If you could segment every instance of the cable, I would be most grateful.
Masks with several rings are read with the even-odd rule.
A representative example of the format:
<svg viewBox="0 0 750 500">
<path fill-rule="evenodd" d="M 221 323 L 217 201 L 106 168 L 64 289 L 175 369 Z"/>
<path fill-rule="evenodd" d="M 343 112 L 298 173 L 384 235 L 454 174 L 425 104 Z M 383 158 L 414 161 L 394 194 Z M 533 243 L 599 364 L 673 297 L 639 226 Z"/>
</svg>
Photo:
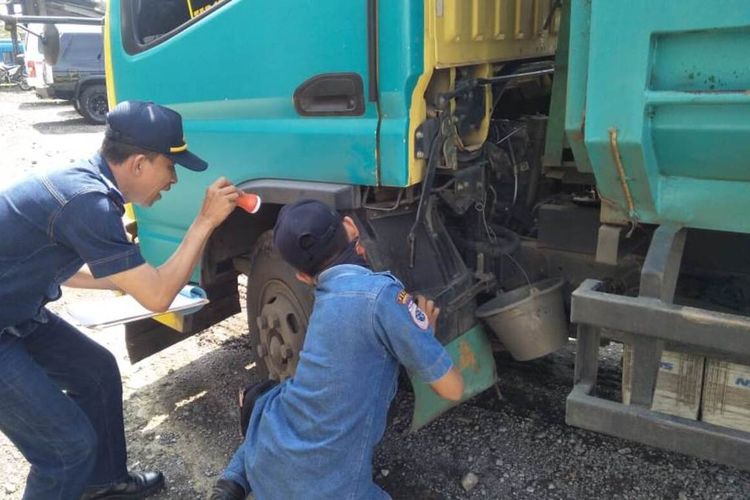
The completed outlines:
<svg viewBox="0 0 750 500">
<path fill-rule="evenodd" d="M 520 73 L 513 73 L 506 75 L 500 75 L 493 77 L 487 77 L 477 78 L 476 81 L 477 85 L 490 85 L 494 83 L 497 83 L 524 77 L 537 76 L 554 73 L 555 69 L 552 67 L 538 70 Z"/>
<path fill-rule="evenodd" d="M 492 244 L 496 242 L 497 238 L 495 233 L 489 225 L 486 216 L 486 212 L 487 190 L 482 191 L 483 195 L 481 201 L 477 201 L 474 206 L 475 210 L 481 213 L 483 225 L 489 240 Z"/>
<path fill-rule="evenodd" d="M 519 183 L 518 174 L 518 169 L 515 158 L 512 142 L 509 142 L 508 144 L 511 161 L 513 166 L 514 182 L 514 189 L 513 200 L 512 205 L 515 206 L 517 199 Z"/>
<path fill-rule="evenodd" d="M 507 140 L 518 132 L 524 129 L 525 127 L 526 126 L 522 126 L 518 127 L 513 130 L 508 134 L 501 139 L 495 142 L 496 145 L 500 145 L 503 142 Z M 497 131 L 499 132 L 496 125 L 495 126 Z"/>
<path fill-rule="evenodd" d="M 445 107 L 448 101 L 471 91 L 478 86 L 491 85 L 497 83 L 506 83 L 514 79 L 533 76 L 539 76 L 554 73 L 555 69 L 553 66 L 547 68 L 519 73 L 511 73 L 490 77 L 472 78 L 459 82 L 454 90 L 440 94 L 438 100 L 438 105 L 441 109 Z M 499 99 L 499 95 L 498 97 L 493 104 L 493 110 Z M 522 66 L 513 65 L 512 70 Z M 500 96 L 503 92 L 505 87 L 499 91 Z M 550 62 L 544 61 L 547 66 Z"/>
<path fill-rule="evenodd" d="M 362 207 L 369 210 L 387 212 L 395 211 L 399 208 L 403 193 L 404 193 L 405 189 L 399 189 L 396 200 L 393 206 L 389 207 L 381 207 L 363 202 Z M 366 201 L 370 191 L 370 187 L 368 186 L 363 197 Z"/>
<path fill-rule="evenodd" d="M 425 176 L 423 182 L 422 193 L 417 208 L 417 213 L 413 224 L 408 234 L 407 239 L 409 246 L 410 256 L 409 267 L 413 268 L 415 264 L 416 240 L 415 230 L 422 220 L 424 208 L 428 199 L 431 195 L 432 186 L 434 179 L 436 167 L 439 157 L 440 146 L 445 142 L 439 128 L 435 134 L 430 149 Z"/>
</svg>

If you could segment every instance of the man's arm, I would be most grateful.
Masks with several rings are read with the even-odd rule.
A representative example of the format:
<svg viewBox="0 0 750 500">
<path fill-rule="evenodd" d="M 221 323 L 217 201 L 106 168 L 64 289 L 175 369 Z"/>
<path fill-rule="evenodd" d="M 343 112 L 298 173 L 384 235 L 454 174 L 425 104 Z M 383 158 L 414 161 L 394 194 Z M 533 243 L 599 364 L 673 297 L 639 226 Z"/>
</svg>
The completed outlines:
<svg viewBox="0 0 750 500">
<path fill-rule="evenodd" d="M 453 366 L 444 376 L 430 384 L 430 386 L 434 392 L 444 399 L 452 401 L 458 401 L 460 400 L 464 390 L 464 384 L 462 376 L 458 370 Z"/>
<path fill-rule="evenodd" d="M 152 311 L 159 312 L 167 310 L 177 294 L 187 282 L 200 257 L 213 230 L 234 210 L 240 191 L 222 177 L 208 188 L 202 207 L 178 248 L 166 262 L 157 268 L 145 263 L 135 268 L 112 275 L 107 278 L 117 287 L 133 297 L 142 305 Z"/>
<path fill-rule="evenodd" d="M 104 290 L 120 290 L 109 278 L 95 278 L 86 264 L 79 271 L 65 282 L 62 285 L 67 287 L 74 288 L 99 289 Z"/>
<path fill-rule="evenodd" d="M 453 366 L 447 373 L 437 380 L 431 383 L 430 386 L 439 396 L 447 400 L 456 401 L 460 400 L 464 389 L 464 383 L 461 373 Z M 429 300 L 422 296 L 417 296 L 417 304 L 427 317 L 434 333 L 436 327 L 437 319 L 441 309 L 435 306 L 434 301 Z"/>
</svg>

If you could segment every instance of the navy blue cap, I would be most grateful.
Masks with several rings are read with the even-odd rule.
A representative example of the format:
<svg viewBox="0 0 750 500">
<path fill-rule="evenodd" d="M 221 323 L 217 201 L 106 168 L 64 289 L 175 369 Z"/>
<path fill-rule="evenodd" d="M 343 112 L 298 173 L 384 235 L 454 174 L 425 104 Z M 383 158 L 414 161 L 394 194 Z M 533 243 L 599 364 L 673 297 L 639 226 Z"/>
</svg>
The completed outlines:
<svg viewBox="0 0 750 500">
<path fill-rule="evenodd" d="M 184 139 L 181 115 L 172 109 L 151 102 L 137 101 L 123 101 L 107 113 L 107 127 L 105 131 L 105 137 L 113 141 L 139 147 L 143 149 L 165 155 L 176 163 L 195 171 L 204 171 L 208 165 L 205 161 L 187 150 L 187 144 Z"/>
<path fill-rule="evenodd" d="M 325 204 L 315 200 L 301 200 L 283 207 L 280 212 L 274 228 L 273 238 L 274 246 L 278 249 L 285 261 L 296 269 L 312 276 L 316 275 L 342 251 L 348 246 L 348 239 L 340 214 Z"/>
</svg>

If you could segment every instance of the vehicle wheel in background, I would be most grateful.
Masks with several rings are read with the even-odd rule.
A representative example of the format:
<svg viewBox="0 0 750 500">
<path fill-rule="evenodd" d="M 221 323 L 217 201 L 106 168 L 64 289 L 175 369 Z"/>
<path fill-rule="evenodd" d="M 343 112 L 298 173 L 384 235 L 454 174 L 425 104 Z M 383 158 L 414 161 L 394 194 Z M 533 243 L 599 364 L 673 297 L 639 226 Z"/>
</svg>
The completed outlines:
<svg viewBox="0 0 750 500">
<path fill-rule="evenodd" d="M 78 100 L 78 107 L 77 111 L 81 114 L 88 123 L 97 124 L 105 124 L 106 116 L 108 109 L 108 104 L 105 84 L 96 84 L 87 87 L 82 91 Z"/>
<path fill-rule="evenodd" d="M 19 88 L 23 91 L 27 91 L 31 90 L 32 87 L 29 85 L 25 76 L 22 76 L 20 80 L 18 82 Z"/>
<path fill-rule="evenodd" d="M 296 369 L 313 304 L 313 289 L 296 279 L 296 271 L 284 261 L 272 243 L 272 231 L 267 231 L 260 236 L 250 257 L 251 267 L 247 289 L 247 314 L 250 339 L 256 354 L 256 369 L 261 378 L 283 380 L 292 376 Z"/>
</svg>

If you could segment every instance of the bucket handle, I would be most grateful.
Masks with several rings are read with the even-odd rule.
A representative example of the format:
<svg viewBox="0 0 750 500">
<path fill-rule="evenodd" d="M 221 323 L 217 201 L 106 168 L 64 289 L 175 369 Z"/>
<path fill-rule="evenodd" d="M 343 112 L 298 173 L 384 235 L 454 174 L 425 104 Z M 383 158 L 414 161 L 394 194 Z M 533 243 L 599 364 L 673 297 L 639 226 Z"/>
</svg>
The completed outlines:
<svg viewBox="0 0 750 500">
<path fill-rule="evenodd" d="M 509 258 L 514 265 L 518 268 L 523 275 L 526 281 L 529 288 L 530 296 L 536 295 L 539 291 L 537 288 L 533 287 L 529 277 L 524 268 L 520 264 L 513 256 L 509 254 L 504 255 Z"/>
</svg>

